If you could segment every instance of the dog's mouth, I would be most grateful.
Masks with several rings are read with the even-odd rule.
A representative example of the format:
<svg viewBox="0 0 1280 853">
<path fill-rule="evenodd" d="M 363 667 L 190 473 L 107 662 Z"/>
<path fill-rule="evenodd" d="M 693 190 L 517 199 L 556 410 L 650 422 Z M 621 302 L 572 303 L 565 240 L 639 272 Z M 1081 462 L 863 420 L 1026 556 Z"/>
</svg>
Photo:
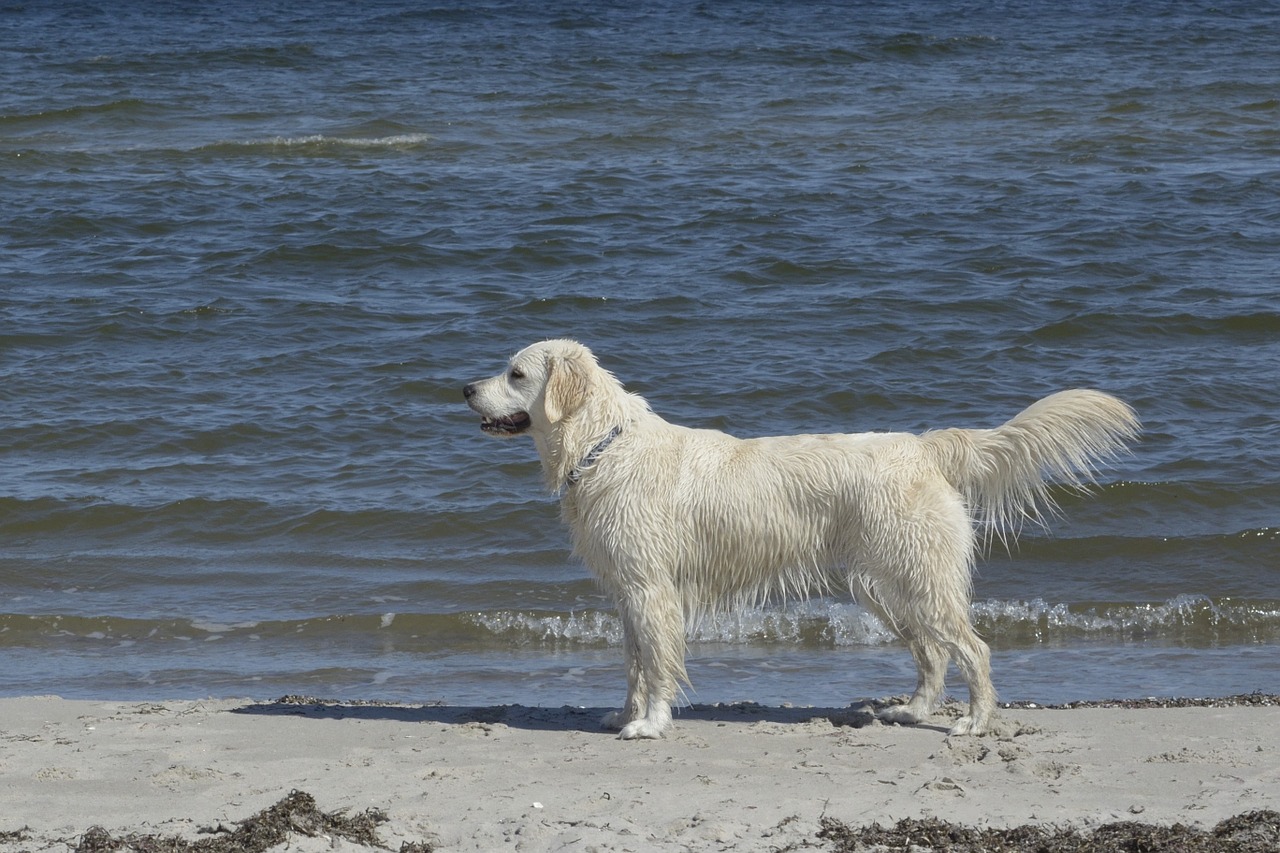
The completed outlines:
<svg viewBox="0 0 1280 853">
<path fill-rule="evenodd" d="M 524 412 L 518 412 L 511 415 L 498 418 L 484 417 L 481 422 L 482 431 L 497 435 L 515 435 L 526 431 L 531 425 L 531 420 L 528 414 Z"/>
</svg>

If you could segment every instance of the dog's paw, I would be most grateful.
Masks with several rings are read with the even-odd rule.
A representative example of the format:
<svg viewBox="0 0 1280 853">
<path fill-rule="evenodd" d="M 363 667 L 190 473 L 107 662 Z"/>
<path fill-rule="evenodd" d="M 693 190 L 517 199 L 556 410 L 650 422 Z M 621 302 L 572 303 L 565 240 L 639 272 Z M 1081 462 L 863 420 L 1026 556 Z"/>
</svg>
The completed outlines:
<svg viewBox="0 0 1280 853">
<path fill-rule="evenodd" d="M 614 731 L 618 731 L 624 728 L 631 721 L 631 717 L 624 711 L 618 710 L 606 714 L 600 721 L 601 728 Z"/>
<path fill-rule="evenodd" d="M 965 716 L 960 718 L 948 732 L 949 736 L 980 736 L 988 733 L 990 727 L 988 721 L 976 719 L 974 716 Z"/>
<path fill-rule="evenodd" d="M 662 737 L 664 727 L 644 718 L 633 721 L 622 727 L 619 738 L 624 740 L 639 739 L 656 739 Z"/>
<path fill-rule="evenodd" d="M 919 723 L 923 717 L 908 705 L 894 705 L 878 711 L 876 715 L 882 722 L 903 725 L 914 725 Z"/>
</svg>

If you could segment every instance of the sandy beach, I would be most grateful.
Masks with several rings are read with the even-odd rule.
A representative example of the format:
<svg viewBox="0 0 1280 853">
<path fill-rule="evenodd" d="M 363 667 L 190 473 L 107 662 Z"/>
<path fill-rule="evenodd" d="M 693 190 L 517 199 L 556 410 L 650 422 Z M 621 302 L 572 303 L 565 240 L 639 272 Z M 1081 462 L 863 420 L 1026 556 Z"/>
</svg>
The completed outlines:
<svg viewBox="0 0 1280 853">
<path fill-rule="evenodd" d="M 377 836 L 361 840 L 296 822 L 284 845 L 291 850 L 359 849 L 584 851 L 837 849 L 831 826 L 858 827 L 931 817 L 978 829 L 1036 824 L 1085 831 L 1119 820 L 1210 829 L 1228 817 L 1280 807 L 1280 701 L 1258 695 L 1211 702 L 1127 703 L 1111 707 L 1007 708 L 999 735 L 965 739 L 945 735 L 950 705 L 930 724 L 913 727 L 882 726 L 857 709 L 785 708 L 744 705 L 686 708 L 668 738 L 625 743 L 596 728 L 603 709 L 500 707 L 475 708 L 329 703 L 295 696 L 269 702 L 216 700 L 125 703 L 35 697 L 0 700 L 0 851 L 77 849 L 92 826 L 113 843 L 132 835 L 214 839 L 295 792 L 310 794 L 321 813 L 373 817 Z"/>
</svg>

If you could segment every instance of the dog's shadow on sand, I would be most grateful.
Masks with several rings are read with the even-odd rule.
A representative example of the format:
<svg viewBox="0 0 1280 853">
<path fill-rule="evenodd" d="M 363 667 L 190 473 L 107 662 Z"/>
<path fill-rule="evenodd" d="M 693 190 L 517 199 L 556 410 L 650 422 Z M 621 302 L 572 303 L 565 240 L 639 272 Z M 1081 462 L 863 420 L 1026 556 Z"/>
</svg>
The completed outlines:
<svg viewBox="0 0 1280 853">
<path fill-rule="evenodd" d="M 373 720 L 409 723 L 434 723 L 459 726 L 501 725 L 516 729 L 611 734 L 600 726 L 601 719 L 612 709 L 566 706 L 554 708 L 520 706 L 461 706 L 437 704 L 418 705 L 359 701 L 351 702 L 287 695 L 275 701 L 255 703 L 232 709 L 230 713 L 269 716 L 286 716 L 330 720 Z M 896 702 L 868 699 L 843 708 L 769 706 L 752 703 L 716 704 L 696 704 L 676 709 L 675 721 L 698 721 L 731 724 L 748 724 L 760 722 L 795 725 L 824 720 L 834 726 L 858 728 L 875 723 L 877 711 Z M 924 723 L 916 727 L 947 732 L 947 727 Z"/>
</svg>

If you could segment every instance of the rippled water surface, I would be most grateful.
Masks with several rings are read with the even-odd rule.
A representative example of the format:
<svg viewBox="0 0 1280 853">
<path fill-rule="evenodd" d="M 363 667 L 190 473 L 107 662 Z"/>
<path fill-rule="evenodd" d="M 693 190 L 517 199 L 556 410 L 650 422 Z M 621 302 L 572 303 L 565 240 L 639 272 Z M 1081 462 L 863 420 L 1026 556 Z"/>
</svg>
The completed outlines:
<svg viewBox="0 0 1280 853">
<path fill-rule="evenodd" d="M 125 697 L 310 694 L 423 701 L 611 704 L 622 689 L 618 623 L 568 546 L 528 441 L 489 441 L 461 402 L 461 384 L 497 371 L 510 352 L 543 336 L 576 336 L 668 419 L 745 435 L 995 425 L 1054 389 L 1095 386 L 1131 401 L 1145 421 L 1144 441 L 1105 472 L 1094 496 L 1061 492 L 1062 519 L 979 561 L 974 617 L 994 647 L 996 684 L 1005 698 L 1050 701 L 1134 695 L 1280 691 L 1280 10 L 1272 4 L 920 4 L 612 4 L 218 3 L 192 5 L 0 4 L 0 693 Z M 694 633 L 691 699 L 835 704 L 912 687 L 910 658 L 880 625 L 850 602 L 817 600 L 700 625 Z"/>
</svg>

